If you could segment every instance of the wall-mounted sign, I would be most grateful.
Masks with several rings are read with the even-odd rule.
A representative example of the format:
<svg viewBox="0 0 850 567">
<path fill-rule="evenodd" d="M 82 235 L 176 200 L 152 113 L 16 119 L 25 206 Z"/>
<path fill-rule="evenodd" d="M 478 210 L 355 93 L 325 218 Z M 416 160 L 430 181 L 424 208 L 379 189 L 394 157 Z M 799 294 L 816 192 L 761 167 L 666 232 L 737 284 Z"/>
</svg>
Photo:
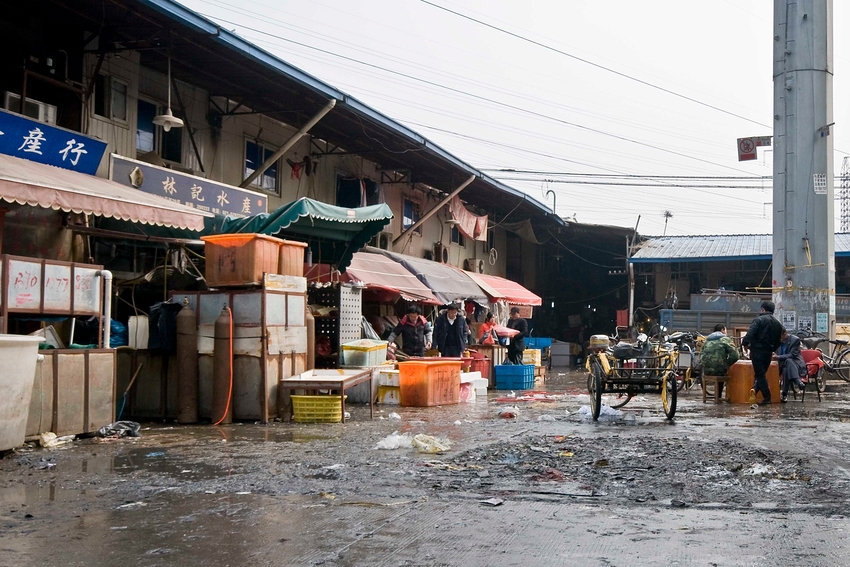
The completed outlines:
<svg viewBox="0 0 850 567">
<path fill-rule="evenodd" d="M 245 217 L 267 212 L 268 199 L 265 195 L 139 161 L 112 154 L 110 154 L 110 178 L 119 183 L 205 212 L 236 217 Z"/>
<path fill-rule="evenodd" d="M 94 175 L 98 168 L 107 144 L 102 141 L 85 136 L 80 133 L 67 130 L 36 121 L 26 117 L 0 109 L 0 153 L 87 174 Z"/>
</svg>

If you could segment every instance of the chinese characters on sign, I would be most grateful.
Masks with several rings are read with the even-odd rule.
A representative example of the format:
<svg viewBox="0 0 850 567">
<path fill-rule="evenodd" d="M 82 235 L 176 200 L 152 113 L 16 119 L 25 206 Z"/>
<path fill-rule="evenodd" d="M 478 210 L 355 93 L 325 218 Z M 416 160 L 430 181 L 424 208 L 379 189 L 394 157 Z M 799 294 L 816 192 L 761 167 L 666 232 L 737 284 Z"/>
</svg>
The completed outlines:
<svg viewBox="0 0 850 567">
<path fill-rule="evenodd" d="M 92 175 L 96 174 L 107 143 L 73 132 L 52 126 L 9 112 L 0 110 L 0 153 Z"/>
<path fill-rule="evenodd" d="M 244 217 L 267 211 L 267 197 L 251 191 L 231 186 L 112 154 L 110 158 L 110 177 L 114 181 L 166 199 L 174 201 L 199 210 L 216 214 L 237 217 Z"/>
</svg>

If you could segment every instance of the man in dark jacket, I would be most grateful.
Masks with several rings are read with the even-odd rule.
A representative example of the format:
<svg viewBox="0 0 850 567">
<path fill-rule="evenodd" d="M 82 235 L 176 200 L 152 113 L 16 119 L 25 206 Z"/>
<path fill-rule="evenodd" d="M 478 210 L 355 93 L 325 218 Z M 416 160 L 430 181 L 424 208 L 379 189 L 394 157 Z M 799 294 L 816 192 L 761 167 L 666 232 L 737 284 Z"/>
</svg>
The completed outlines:
<svg viewBox="0 0 850 567">
<path fill-rule="evenodd" d="M 432 332 L 430 324 L 421 314 L 420 308 L 415 305 L 410 305 L 405 316 L 401 319 L 388 338 L 388 343 L 393 343 L 397 337 L 401 336 L 402 342 L 402 351 L 409 356 L 423 357 L 426 349 L 430 349 L 432 338 Z"/>
<path fill-rule="evenodd" d="M 792 384 L 802 390 L 805 386 L 800 377 L 807 375 L 807 366 L 801 352 L 801 341 L 797 336 L 789 334 L 783 329 L 781 337 L 782 342 L 780 346 L 777 350 L 775 356 L 778 361 L 782 381 L 781 400 L 783 403 L 787 402 L 787 396 L 789 388 Z"/>
<path fill-rule="evenodd" d="M 526 320 L 519 316 L 520 309 L 516 307 L 512 307 L 510 311 L 510 317 L 507 323 L 507 327 L 512 329 L 519 330 L 518 334 L 510 338 L 510 342 L 508 346 L 507 355 L 512 364 L 523 364 L 523 352 L 525 348 L 524 338 L 528 335 L 528 326 Z"/>
<path fill-rule="evenodd" d="M 447 307 L 447 310 L 438 317 L 435 324 L 434 335 L 434 342 L 442 357 L 460 357 L 466 348 L 467 344 L 468 331 L 467 324 L 464 318 L 460 316 L 458 312 L 459 309 L 457 304 L 452 304 Z"/>
<path fill-rule="evenodd" d="M 771 301 L 764 301 L 761 305 L 761 314 L 753 320 L 742 342 L 743 347 L 749 349 L 755 378 L 753 393 L 762 392 L 763 400 L 758 404 L 766 405 L 771 403 L 771 395 L 766 376 L 774 351 L 780 346 L 783 329 L 781 324 L 773 315 L 776 305 Z"/>
</svg>

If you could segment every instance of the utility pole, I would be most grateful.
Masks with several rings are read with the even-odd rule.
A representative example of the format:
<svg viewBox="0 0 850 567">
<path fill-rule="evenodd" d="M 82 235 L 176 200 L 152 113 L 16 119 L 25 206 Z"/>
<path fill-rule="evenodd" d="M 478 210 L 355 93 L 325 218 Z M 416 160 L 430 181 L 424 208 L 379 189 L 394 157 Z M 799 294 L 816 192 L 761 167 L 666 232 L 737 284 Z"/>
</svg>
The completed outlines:
<svg viewBox="0 0 850 567">
<path fill-rule="evenodd" d="M 833 145 L 831 131 L 833 120 L 833 0 L 774 0 L 774 143 L 775 149 L 773 199 L 773 298 L 777 308 L 776 315 L 790 332 L 806 327 L 834 338 L 835 324 L 834 195 Z"/>
</svg>

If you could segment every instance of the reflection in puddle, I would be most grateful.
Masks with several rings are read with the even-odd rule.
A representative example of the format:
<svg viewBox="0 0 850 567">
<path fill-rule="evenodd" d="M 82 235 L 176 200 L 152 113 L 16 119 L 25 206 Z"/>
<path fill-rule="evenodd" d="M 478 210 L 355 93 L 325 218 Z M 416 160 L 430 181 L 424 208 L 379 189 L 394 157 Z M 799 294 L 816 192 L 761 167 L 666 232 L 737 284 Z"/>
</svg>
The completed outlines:
<svg viewBox="0 0 850 567">
<path fill-rule="evenodd" d="M 84 497 L 86 493 L 84 490 L 68 490 L 57 487 L 55 481 L 36 485 L 25 485 L 21 484 L 4 487 L 0 487 L 0 507 L 7 508 L 15 506 L 25 505 L 29 506 L 38 503 L 75 500 Z"/>
</svg>

